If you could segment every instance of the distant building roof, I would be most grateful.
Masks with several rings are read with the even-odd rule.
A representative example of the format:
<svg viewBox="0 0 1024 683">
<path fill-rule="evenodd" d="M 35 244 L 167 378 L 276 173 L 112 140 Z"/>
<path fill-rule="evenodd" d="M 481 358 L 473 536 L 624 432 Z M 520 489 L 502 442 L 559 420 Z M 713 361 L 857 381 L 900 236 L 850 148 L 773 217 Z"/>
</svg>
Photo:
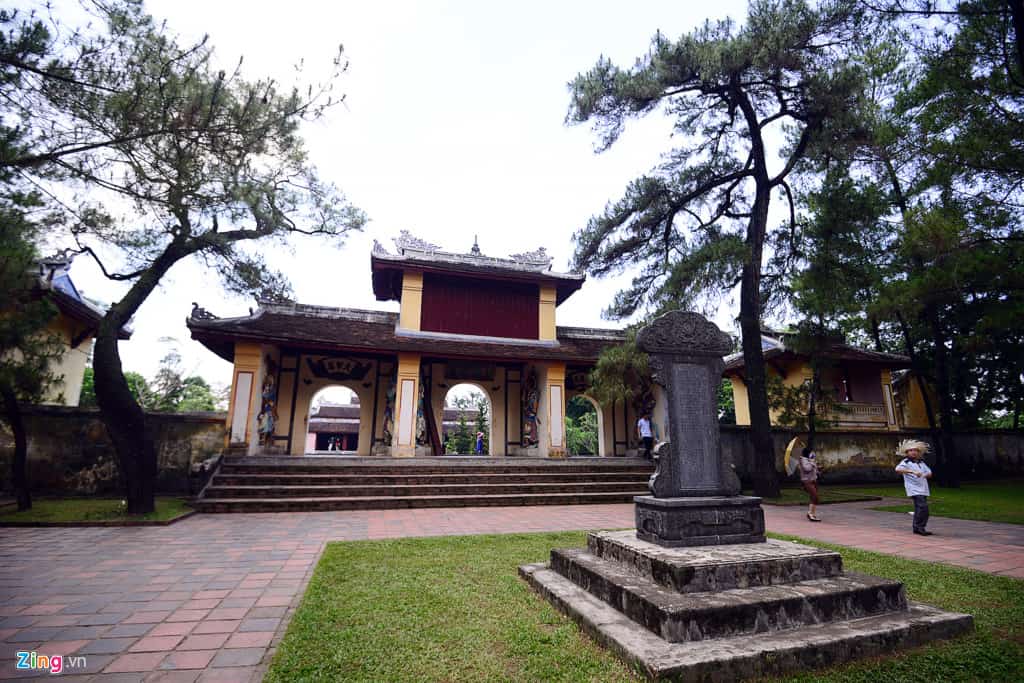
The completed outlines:
<svg viewBox="0 0 1024 683">
<path fill-rule="evenodd" d="M 100 320 L 106 315 L 106 309 L 99 304 L 83 296 L 74 284 L 70 276 L 70 270 L 74 257 L 65 252 L 52 257 L 40 259 L 37 263 L 36 283 L 40 291 L 49 297 L 63 314 L 91 327 L 98 327 Z M 130 327 L 126 325 L 119 330 L 118 337 L 122 339 L 129 339 L 132 333 Z"/>
<path fill-rule="evenodd" d="M 407 231 L 402 231 L 401 237 L 394 239 L 398 254 L 389 253 L 380 243 L 375 241 L 371 256 L 371 265 L 373 289 L 377 299 L 382 301 L 399 299 L 402 291 L 402 272 L 408 270 L 454 274 L 467 276 L 550 284 L 556 288 L 556 303 L 560 304 L 583 285 L 586 275 L 575 273 L 560 273 L 551 270 L 551 258 L 543 247 L 535 251 L 515 254 L 506 259 L 483 255 L 475 242 L 469 253 L 456 253 L 444 251 L 439 247 L 414 237 Z"/>
<path fill-rule="evenodd" d="M 626 333 L 616 330 L 581 328 L 559 326 L 556 330 L 557 341 L 512 340 L 464 335 L 401 331 L 397 328 L 398 314 L 391 312 L 263 302 L 252 315 L 232 318 L 218 318 L 196 305 L 186 322 L 192 337 L 229 362 L 233 359 L 235 341 L 251 341 L 312 349 L 323 349 L 370 353 L 416 352 L 428 356 L 442 355 L 477 359 L 518 361 L 526 359 L 595 362 L 604 348 L 621 343 Z"/>
<path fill-rule="evenodd" d="M 822 355 L 826 359 L 871 363 L 892 368 L 910 367 L 910 358 L 903 355 L 872 351 L 838 342 L 830 345 Z M 765 334 L 761 334 L 761 341 L 762 350 L 765 360 L 791 358 L 806 357 L 806 354 L 800 354 L 788 348 L 783 339 Z M 725 375 L 738 374 L 745 366 L 742 352 L 725 357 Z"/>
</svg>

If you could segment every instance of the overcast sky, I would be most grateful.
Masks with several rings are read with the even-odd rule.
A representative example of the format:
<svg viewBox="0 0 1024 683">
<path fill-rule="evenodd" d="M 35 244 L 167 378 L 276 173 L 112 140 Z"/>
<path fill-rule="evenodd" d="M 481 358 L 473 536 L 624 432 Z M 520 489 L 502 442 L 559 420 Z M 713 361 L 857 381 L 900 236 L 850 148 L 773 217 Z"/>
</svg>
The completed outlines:
<svg viewBox="0 0 1024 683">
<path fill-rule="evenodd" d="M 296 241 L 293 251 L 268 254 L 275 266 L 290 274 L 299 303 L 397 310 L 397 305 L 376 302 L 371 291 L 369 259 L 374 238 L 389 248 L 402 228 L 452 251 L 468 251 L 477 235 L 483 253 L 496 257 L 546 246 L 557 270 L 566 270 L 573 250 L 571 235 L 608 202 L 619 199 L 628 181 L 652 168 L 671 143 L 669 122 L 659 118 L 634 122 L 613 150 L 597 155 L 593 150 L 596 137 L 587 126 L 564 126 L 568 102 L 567 82 L 603 54 L 625 66 L 644 53 L 657 29 L 674 39 L 710 18 L 743 18 L 747 2 L 732 0 L 709 3 L 681 1 L 523 1 L 512 3 L 477 1 L 366 2 L 158 0 L 145 3 L 149 11 L 185 42 L 208 34 L 218 59 L 230 67 L 242 56 L 247 77 L 275 76 L 285 84 L 294 81 L 293 65 L 304 59 L 307 78 L 325 74 L 340 43 L 351 64 L 336 86 L 347 101 L 305 132 L 310 154 L 325 179 L 335 182 L 370 219 L 366 230 L 337 249 L 322 241 Z M 121 343 L 124 368 L 152 376 L 169 345 L 162 338 L 176 338 L 187 369 L 221 385 L 230 382 L 230 365 L 190 339 L 184 321 L 194 301 L 219 316 L 244 315 L 254 301 L 225 296 L 216 279 L 193 263 L 180 263 L 135 316 L 133 340 Z M 600 280 L 591 279 L 556 312 L 560 325 L 619 327 L 600 315 L 626 278 Z M 84 257 L 77 260 L 71 276 L 87 295 L 108 302 L 118 298 L 122 288 L 106 280 Z M 737 304 L 728 301 L 715 317 L 730 332 Z"/>
</svg>

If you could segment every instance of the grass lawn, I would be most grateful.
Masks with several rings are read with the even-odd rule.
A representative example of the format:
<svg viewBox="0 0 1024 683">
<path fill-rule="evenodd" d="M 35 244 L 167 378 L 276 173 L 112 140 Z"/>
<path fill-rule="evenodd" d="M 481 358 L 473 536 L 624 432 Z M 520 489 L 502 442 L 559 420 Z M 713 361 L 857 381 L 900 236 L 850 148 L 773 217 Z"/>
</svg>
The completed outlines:
<svg viewBox="0 0 1024 683">
<path fill-rule="evenodd" d="M 517 566 L 546 559 L 552 547 L 579 547 L 586 541 L 582 532 L 452 537 L 333 543 L 328 545 L 273 660 L 265 681 L 350 680 L 638 681 L 640 677 L 588 638 L 517 577 Z M 808 672 L 787 680 L 812 681 L 928 681 L 1024 681 L 1024 581 L 845 548 L 841 549 L 847 569 L 902 579 L 907 584 L 909 598 L 953 610 L 973 613 L 978 631 L 955 641 L 933 645 L 891 658 L 875 659 L 823 672 Z"/>
<path fill-rule="evenodd" d="M 858 492 L 854 490 L 838 490 L 830 487 L 820 486 L 818 491 L 820 504 L 851 502 L 869 500 L 875 500 L 880 497 L 875 494 Z M 789 506 L 806 506 L 809 502 L 809 495 L 801 488 L 783 487 L 779 498 L 763 498 L 762 503 L 766 505 Z M 754 495 L 749 491 L 745 491 L 743 495 Z"/>
<path fill-rule="evenodd" d="M 964 482 L 959 490 L 930 485 L 929 509 L 932 515 L 964 519 L 1024 524 L 1024 480 L 1012 480 L 989 482 Z M 888 486 L 857 487 L 834 487 L 838 493 L 860 493 L 906 499 L 905 491 L 902 483 Z M 895 512 L 913 511 L 913 505 L 909 503 L 904 505 L 884 506 L 873 509 Z M 830 487 L 822 487 L 826 492 Z"/>
<path fill-rule="evenodd" d="M 0 522 L 49 522 L 54 523 L 112 521 L 116 522 L 135 521 L 166 521 L 174 519 L 192 511 L 181 498 L 165 497 L 157 497 L 154 512 L 139 516 L 130 516 L 124 513 L 121 499 L 73 498 L 51 499 L 33 498 L 32 509 L 18 513 L 14 507 L 0 508 Z"/>
</svg>

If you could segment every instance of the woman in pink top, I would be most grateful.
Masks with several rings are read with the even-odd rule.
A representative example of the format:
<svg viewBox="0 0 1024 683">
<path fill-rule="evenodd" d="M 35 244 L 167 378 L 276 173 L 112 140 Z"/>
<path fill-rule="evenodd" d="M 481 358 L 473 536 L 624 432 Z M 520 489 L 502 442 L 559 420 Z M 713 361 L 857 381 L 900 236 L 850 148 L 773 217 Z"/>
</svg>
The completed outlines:
<svg viewBox="0 0 1024 683">
<path fill-rule="evenodd" d="M 822 521 L 816 515 L 816 510 L 819 500 L 817 485 L 818 476 L 820 471 L 816 462 L 816 454 L 809 448 L 804 448 L 800 459 L 799 468 L 801 483 L 803 487 L 809 495 L 810 499 L 809 509 L 807 515 L 808 520 L 815 522 Z"/>
</svg>

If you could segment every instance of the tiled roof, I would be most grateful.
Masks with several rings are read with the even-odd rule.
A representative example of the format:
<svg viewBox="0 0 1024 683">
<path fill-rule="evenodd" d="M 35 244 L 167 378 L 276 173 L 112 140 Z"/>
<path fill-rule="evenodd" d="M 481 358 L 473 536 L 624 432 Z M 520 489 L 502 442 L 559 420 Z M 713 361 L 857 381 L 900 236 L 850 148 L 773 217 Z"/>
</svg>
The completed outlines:
<svg viewBox="0 0 1024 683">
<path fill-rule="evenodd" d="M 437 272 L 548 284 L 556 286 L 556 300 L 559 304 L 580 288 L 585 280 L 585 275 L 577 273 L 562 273 L 551 270 L 551 259 L 542 248 L 534 252 L 512 255 L 509 259 L 487 256 L 481 253 L 476 245 L 470 253 L 455 253 L 442 250 L 436 246 L 415 238 L 405 231 L 395 241 L 399 253 L 393 254 L 385 250 L 379 243 L 375 243 L 371 256 L 371 266 L 373 287 L 377 300 L 399 300 L 401 291 L 401 273 L 406 270 L 426 272 Z"/>
<path fill-rule="evenodd" d="M 261 342 L 308 349 L 391 354 L 399 352 L 414 352 L 430 356 L 459 357 L 500 361 L 549 360 L 554 361 L 595 362 L 602 349 L 624 340 L 624 333 L 616 330 L 557 327 L 557 343 L 440 334 L 398 332 L 397 327 L 398 313 L 355 309 L 333 308 L 295 304 L 263 304 L 250 316 L 217 319 L 194 311 L 186 322 L 194 338 L 225 359 L 233 360 L 234 341 Z"/>
<path fill-rule="evenodd" d="M 50 298 L 63 314 L 89 326 L 95 328 L 106 314 L 106 310 L 82 295 L 75 286 L 69 273 L 73 257 L 55 257 L 48 259 L 41 259 L 38 263 L 38 286 L 40 291 Z M 125 325 L 118 332 L 118 339 L 129 339 L 132 333 L 130 327 Z"/>
<path fill-rule="evenodd" d="M 829 360 L 871 363 L 892 368 L 910 367 L 910 358 L 903 355 L 871 351 L 850 345 L 837 343 L 832 345 L 822 356 Z M 806 354 L 799 354 L 787 348 L 783 342 L 777 339 L 763 336 L 762 341 L 763 356 L 766 360 L 804 357 Z M 734 374 L 742 370 L 745 365 L 742 352 L 726 357 L 725 374 Z M 765 342 L 770 339 L 770 343 Z"/>
</svg>

